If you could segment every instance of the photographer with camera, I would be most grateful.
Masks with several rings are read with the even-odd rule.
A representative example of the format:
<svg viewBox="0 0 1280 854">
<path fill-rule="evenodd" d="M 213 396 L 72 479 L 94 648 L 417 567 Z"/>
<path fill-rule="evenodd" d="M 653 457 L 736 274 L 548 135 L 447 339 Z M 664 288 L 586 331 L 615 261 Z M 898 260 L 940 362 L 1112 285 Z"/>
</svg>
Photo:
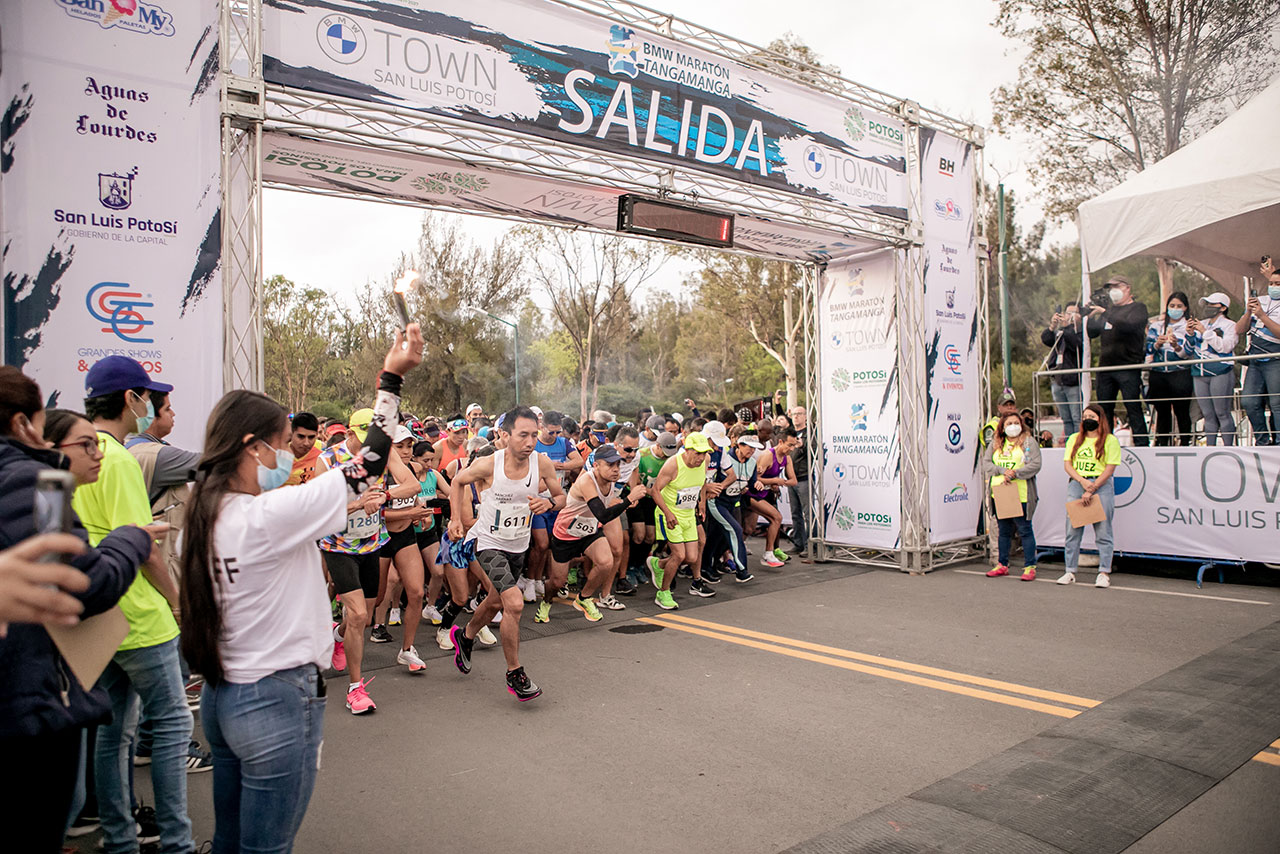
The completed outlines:
<svg viewBox="0 0 1280 854">
<path fill-rule="evenodd" d="M 1256 446 L 1280 444 L 1280 437 L 1268 430 L 1267 409 L 1271 411 L 1272 429 L 1280 430 L 1280 271 L 1274 265 L 1270 256 L 1263 256 L 1259 271 L 1268 284 L 1265 296 L 1250 290 L 1245 313 L 1234 325 L 1238 335 L 1249 334 L 1249 340 L 1246 355 L 1276 354 L 1277 358 L 1260 358 L 1247 362 L 1243 383 L 1241 401 L 1251 426 Z"/>
<path fill-rule="evenodd" d="M 1087 330 L 1090 338 L 1101 338 L 1100 367 L 1141 364 L 1144 360 L 1148 314 L 1146 305 L 1133 298 L 1131 284 L 1125 276 L 1115 275 L 1108 280 L 1105 293 L 1101 291 L 1093 293 L 1088 310 Z M 1135 446 L 1146 446 L 1148 442 L 1147 428 L 1141 397 L 1142 390 L 1141 367 L 1099 372 L 1096 397 L 1110 423 L 1114 418 L 1116 394 L 1122 395 Z"/>
<path fill-rule="evenodd" d="M 1051 348 L 1043 367 L 1048 370 L 1079 370 L 1082 352 L 1081 317 L 1078 300 L 1072 300 L 1062 307 L 1051 317 L 1049 326 L 1041 332 L 1042 343 Z M 1082 403 L 1079 374 L 1051 376 L 1051 390 L 1058 414 L 1063 423 L 1064 435 L 1070 435 L 1078 429 Z"/>
</svg>

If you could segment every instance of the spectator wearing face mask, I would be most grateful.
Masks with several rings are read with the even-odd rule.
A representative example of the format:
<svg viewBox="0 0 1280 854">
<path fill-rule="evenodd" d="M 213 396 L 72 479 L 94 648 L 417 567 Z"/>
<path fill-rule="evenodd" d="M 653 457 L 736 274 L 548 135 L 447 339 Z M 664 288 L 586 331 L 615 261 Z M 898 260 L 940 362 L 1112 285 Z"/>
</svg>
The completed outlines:
<svg viewBox="0 0 1280 854">
<path fill-rule="evenodd" d="M 1166 299 L 1166 311 L 1148 324 L 1145 346 L 1146 357 L 1151 366 L 1147 398 L 1155 410 L 1154 429 L 1156 446 L 1189 445 L 1191 427 L 1190 408 L 1193 386 L 1190 366 L 1177 364 L 1189 358 L 1186 344 L 1188 297 L 1184 292 L 1174 292 Z"/>
<path fill-rule="evenodd" d="M 1041 332 L 1042 343 L 1051 349 L 1045 361 L 1045 369 L 1050 370 L 1079 370 L 1082 350 L 1081 319 L 1078 300 L 1071 300 L 1062 311 L 1053 315 L 1048 327 Z M 1079 373 L 1051 377 L 1050 386 L 1057 410 L 1067 434 L 1075 432 L 1078 428 L 1082 403 Z"/>
<path fill-rule="evenodd" d="M 1267 409 L 1271 412 L 1272 429 L 1280 429 L 1280 274 L 1268 255 L 1263 260 L 1260 271 L 1268 282 L 1265 294 L 1250 297 L 1245 314 L 1234 324 L 1238 335 L 1248 333 L 1250 339 L 1246 354 L 1266 357 L 1248 361 L 1243 382 L 1242 404 L 1251 425 L 1256 445 L 1280 444 L 1280 438 L 1272 433 L 1267 424 Z"/>
<path fill-rule="evenodd" d="M 1195 364 L 1191 369 L 1194 391 L 1204 418 L 1204 432 L 1207 445 L 1216 446 L 1220 435 L 1224 445 L 1236 445 L 1236 427 L 1232 414 L 1232 394 L 1234 383 L 1233 362 Z M 1231 301 L 1225 293 L 1216 292 L 1200 300 L 1201 318 L 1188 320 L 1186 341 L 1188 354 L 1193 360 L 1229 356 L 1234 352 L 1238 339 L 1235 323 L 1226 316 Z"/>
<path fill-rule="evenodd" d="M 1005 483 L 1016 483 L 1023 509 L 1022 516 L 997 520 L 998 528 L 998 564 L 987 573 L 988 577 L 1008 576 L 1012 539 L 1016 532 L 1023 545 L 1023 581 L 1034 581 L 1036 577 L 1036 547 L 1032 521 L 1037 502 L 1036 476 L 1042 464 L 1039 445 L 1024 427 L 1021 416 L 1015 412 L 1000 416 L 995 436 L 983 453 L 982 474 L 988 479 L 990 491 Z"/>
<path fill-rule="evenodd" d="M 1107 283 L 1110 306 L 1091 306 L 1086 328 L 1090 337 L 1100 339 L 1101 350 L 1099 367 L 1142 364 L 1144 358 L 1144 345 L 1148 314 L 1146 305 L 1133 298 L 1131 285 L 1127 278 L 1117 275 L 1110 278 Z M 1133 432 L 1133 445 L 1144 446 L 1148 445 L 1147 428 L 1141 398 L 1141 368 L 1101 371 L 1098 376 L 1097 399 L 1109 421 L 1114 417 L 1116 395 L 1123 398 L 1129 423 Z"/>
</svg>

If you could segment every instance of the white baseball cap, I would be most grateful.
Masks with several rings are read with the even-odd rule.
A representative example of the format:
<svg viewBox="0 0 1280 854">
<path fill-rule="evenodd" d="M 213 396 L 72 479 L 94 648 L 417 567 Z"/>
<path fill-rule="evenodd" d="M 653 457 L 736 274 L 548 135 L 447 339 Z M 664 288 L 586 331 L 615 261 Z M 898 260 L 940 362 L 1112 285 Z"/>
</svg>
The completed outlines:
<svg viewBox="0 0 1280 854">
<path fill-rule="evenodd" d="M 396 428 L 393 434 L 393 444 L 397 444 L 403 441 L 413 439 L 414 436 L 411 430 L 404 424 L 399 424 Z"/>
<path fill-rule="evenodd" d="M 737 444 L 742 445 L 746 445 L 755 449 L 760 450 L 764 449 L 764 445 L 759 440 L 756 436 L 744 432 L 737 440 Z"/>
<path fill-rule="evenodd" d="M 1198 300 L 1202 304 L 1216 304 L 1221 306 L 1225 309 L 1230 307 L 1230 299 L 1227 294 L 1220 292 L 1215 292 Z"/>
<path fill-rule="evenodd" d="M 730 445 L 725 425 L 720 420 L 713 420 L 706 423 L 703 427 L 701 432 L 711 441 L 720 447 L 724 448 Z"/>
<path fill-rule="evenodd" d="M 472 403 L 466 408 L 465 413 L 468 418 L 473 412 L 477 411 L 484 412 L 483 407 L 478 403 Z"/>
</svg>

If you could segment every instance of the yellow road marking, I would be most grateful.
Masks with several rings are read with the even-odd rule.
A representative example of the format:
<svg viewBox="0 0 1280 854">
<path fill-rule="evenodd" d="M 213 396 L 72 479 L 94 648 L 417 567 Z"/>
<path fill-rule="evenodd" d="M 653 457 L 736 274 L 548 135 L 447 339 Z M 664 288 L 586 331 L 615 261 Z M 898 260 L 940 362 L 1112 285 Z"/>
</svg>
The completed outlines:
<svg viewBox="0 0 1280 854">
<path fill-rule="evenodd" d="M 1098 706 L 1100 701 L 1057 692 L 1039 689 L 1007 682 L 874 655 L 861 653 L 731 626 L 672 614 L 658 614 L 658 618 L 785 645 L 820 653 L 968 683 L 1046 700 L 1089 708 Z"/>
<path fill-rule="evenodd" d="M 1276 766 L 1280 766 L 1280 754 L 1274 754 L 1265 752 L 1262 752 L 1254 756 L 1252 760 Z"/>
<path fill-rule="evenodd" d="M 664 620 L 642 617 L 637 622 L 655 625 L 795 658 L 916 685 L 1068 718 L 1077 716 L 1081 710 L 1063 708 L 1021 698 L 999 694 L 962 685 L 956 685 L 922 677 L 874 667 L 846 660 L 727 634 L 707 630 Z"/>
</svg>

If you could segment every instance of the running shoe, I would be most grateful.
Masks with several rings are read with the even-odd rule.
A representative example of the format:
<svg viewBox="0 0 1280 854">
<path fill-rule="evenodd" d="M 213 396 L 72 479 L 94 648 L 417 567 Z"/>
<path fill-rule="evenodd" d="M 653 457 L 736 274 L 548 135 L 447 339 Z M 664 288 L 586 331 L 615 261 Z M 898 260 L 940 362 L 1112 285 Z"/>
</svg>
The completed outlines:
<svg viewBox="0 0 1280 854">
<path fill-rule="evenodd" d="M 525 702 L 532 700 L 541 695 L 542 690 L 529 679 L 522 666 L 507 672 L 506 680 L 508 691 L 515 696 L 518 701 Z"/>
<path fill-rule="evenodd" d="M 331 663 L 332 669 L 339 672 L 344 671 L 347 667 L 347 660 L 344 643 L 343 641 L 337 640 L 334 644 L 334 648 Z"/>
<path fill-rule="evenodd" d="M 689 592 L 693 595 L 704 598 L 710 598 L 716 596 L 716 591 L 709 586 L 703 579 L 696 579 L 691 583 Z"/>
<path fill-rule="evenodd" d="M 538 594 L 537 585 L 535 581 L 522 577 L 516 584 L 521 590 L 524 601 L 530 603 L 536 601 Z"/>
<path fill-rule="evenodd" d="M 1096 579 L 1095 584 L 1095 588 L 1107 588 L 1110 586 L 1109 573 L 1105 572 L 1099 572 Z"/>
<path fill-rule="evenodd" d="M 535 590 L 535 595 L 536 599 L 542 599 L 545 595 L 545 585 L 543 580 L 537 580 L 533 582 Z"/>
<path fill-rule="evenodd" d="M 134 751 L 133 766 L 140 767 L 152 764 L 152 746 L 150 742 L 143 742 L 139 741 L 135 746 Z"/>
<path fill-rule="evenodd" d="M 455 625 L 450 629 L 449 636 L 454 648 L 454 663 L 458 670 L 464 674 L 469 674 L 471 670 L 471 657 L 474 641 L 466 638 L 464 630 L 461 626 Z"/>
<path fill-rule="evenodd" d="M 422 618 L 429 621 L 433 625 L 439 626 L 442 622 L 442 615 L 435 605 L 427 605 L 422 612 Z"/>
<path fill-rule="evenodd" d="M 533 619 L 535 623 L 545 623 L 549 622 L 550 614 L 550 603 L 545 600 L 539 602 Z"/>
<path fill-rule="evenodd" d="M 596 603 L 599 608 L 604 608 L 610 610 L 624 610 L 627 606 L 623 603 L 619 602 L 612 594 L 607 596 L 596 599 Z"/>
<path fill-rule="evenodd" d="M 383 624 L 376 624 L 371 628 L 370 641 L 374 643 L 386 643 L 390 642 L 394 639 Z"/>
<path fill-rule="evenodd" d="M 568 569 L 567 580 L 567 586 L 573 587 L 578 585 L 579 581 L 579 574 L 577 568 L 573 567 Z"/>
<path fill-rule="evenodd" d="M 450 651 L 454 649 L 453 643 L 450 638 L 450 632 L 442 627 L 436 630 L 436 641 L 438 646 L 441 650 Z"/>
<path fill-rule="evenodd" d="M 680 607 L 675 601 L 670 591 L 664 590 L 659 590 L 656 595 L 655 602 L 659 607 L 665 610 L 674 610 Z"/>
<path fill-rule="evenodd" d="M 735 573 L 735 581 L 738 583 L 745 583 L 751 581 L 754 577 L 752 573 L 745 567 L 739 567 Z"/>
<path fill-rule="evenodd" d="M 791 556 L 779 547 L 773 550 L 772 554 L 779 560 L 785 562 L 789 560 Z"/>
<path fill-rule="evenodd" d="M 363 680 L 348 690 L 346 698 L 346 707 L 356 716 L 367 712 L 376 710 L 376 706 L 367 691 L 366 686 L 373 680 L 372 678 Z"/>
<path fill-rule="evenodd" d="M 503 611 L 499 609 L 491 620 L 491 624 L 497 625 L 502 622 L 503 615 Z"/>
<path fill-rule="evenodd" d="M 212 770 L 213 764 L 211 753 L 203 749 L 197 740 L 190 739 L 185 764 L 187 773 L 199 773 Z"/>
<path fill-rule="evenodd" d="M 331 615 L 332 621 L 336 624 L 342 621 L 343 615 L 342 605 L 338 599 L 331 600 Z"/>
<path fill-rule="evenodd" d="M 1008 568 L 1005 564 L 998 564 L 985 574 L 988 577 L 998 577 L 1007 576 L 1009 572 Z"/>
<path fill-rule="evenodd" d="M 200 703 L 200 698 L 205 681 L 203 677 L 196 675 L 192 675 L 186 682 L 184 688 L 188 708 L 194 711 L 198 711 Z"/>
<path fill-rule="evenodd" d="M 393 627 L 402 626 L 401 609 L 398 607 L 394 607 L 389 610 L 387 625 Z"/>
<path fill-rule="evenodd" d="M 1036 580 L 1036 566 L 1032 565 L 1024 568 L 1021 578 L 1022 581 L 1032 581 Z"/>
<path fill-rule="evenodd" d="M 72 838 L 87 835 L 99 829 L 100 825 L 100 820 L 98 816 L 81 814 L 76 818 L 67 831 L 66 836 Z"/>
<path fill-rule="evenodd" d="M 649 569 L 652 582 L 656 588 L 660 588 L 663 581 L 664 571 L 658 558 L 652 556 L 646 559 L 646 563 Z"/>
<path fill-rule="evenodd" d="M 768 567 L 775 568 L 782 567 L 785 563 L 775 557 L 772 552 L 766 552 L 762 560 L 763 564 Z"/>
<path fill-rule="evenodd" d="M 462 608 L 468 613 L 474 613 L 477 608 L 479 603 L 477 597 L 472 597 Z"/>
<path fill-rule="evenodd" d="M 1076 580 L 1076 576 L 1074 571 L 1068 570 L 1056 581 L 1057 584 L 1062 585 L 1066 585 L 1074 583 Z"/>
<path fill-rule="evenodd" d="M 425 663 L 419 656 L 415 646 L 411 645 L 410 648 L 400 650 L 397 656 L 397 663 L 406 665 L 411 673 L 417 673 L 423 671 L 426 667 Z"/>
<path fill-rule="evenodd" d="M 483 626 L 477 633 L 475 640 L 485 646 L 492 646 L 497 643 L 497 639 L 488 626 Z"/>
<path fill-rule="evenodd" d="M 141 803 L 133 812 L 137 828 L 138 841 L 140 845 L 150 845 L 160 842 L 160 832 L 154 808 Z"/>
<path fill-rule="evenodd" d="M 709 567 L 702 572 L 702 579 L 709 584 L 719 584 L 722 579 L 720 572 L 714 567 Z"/>
<path fill-rule="evenodd" d="M 577 610 L 583 613 L 585 617 L 588 621 L 595 622 L 599 621 L 603 618 L 592 598 L 584 598 L 579 595 L 574 598 L 571 605 Z"/>
<path fill-rule="evenodd" d="M 637 588 L 631 581 L 626 578 L 622 578 L 617 581 L 614 586 L 614 590 L 618 595 L 627 596 L 633 596 L 637 593 Z"/>
<path fill-rule="evenodd" d="M 677 577 L 693 578 L 693 570 L 686 564 L 681 564 L 677 571 Z"/>
</svg>

